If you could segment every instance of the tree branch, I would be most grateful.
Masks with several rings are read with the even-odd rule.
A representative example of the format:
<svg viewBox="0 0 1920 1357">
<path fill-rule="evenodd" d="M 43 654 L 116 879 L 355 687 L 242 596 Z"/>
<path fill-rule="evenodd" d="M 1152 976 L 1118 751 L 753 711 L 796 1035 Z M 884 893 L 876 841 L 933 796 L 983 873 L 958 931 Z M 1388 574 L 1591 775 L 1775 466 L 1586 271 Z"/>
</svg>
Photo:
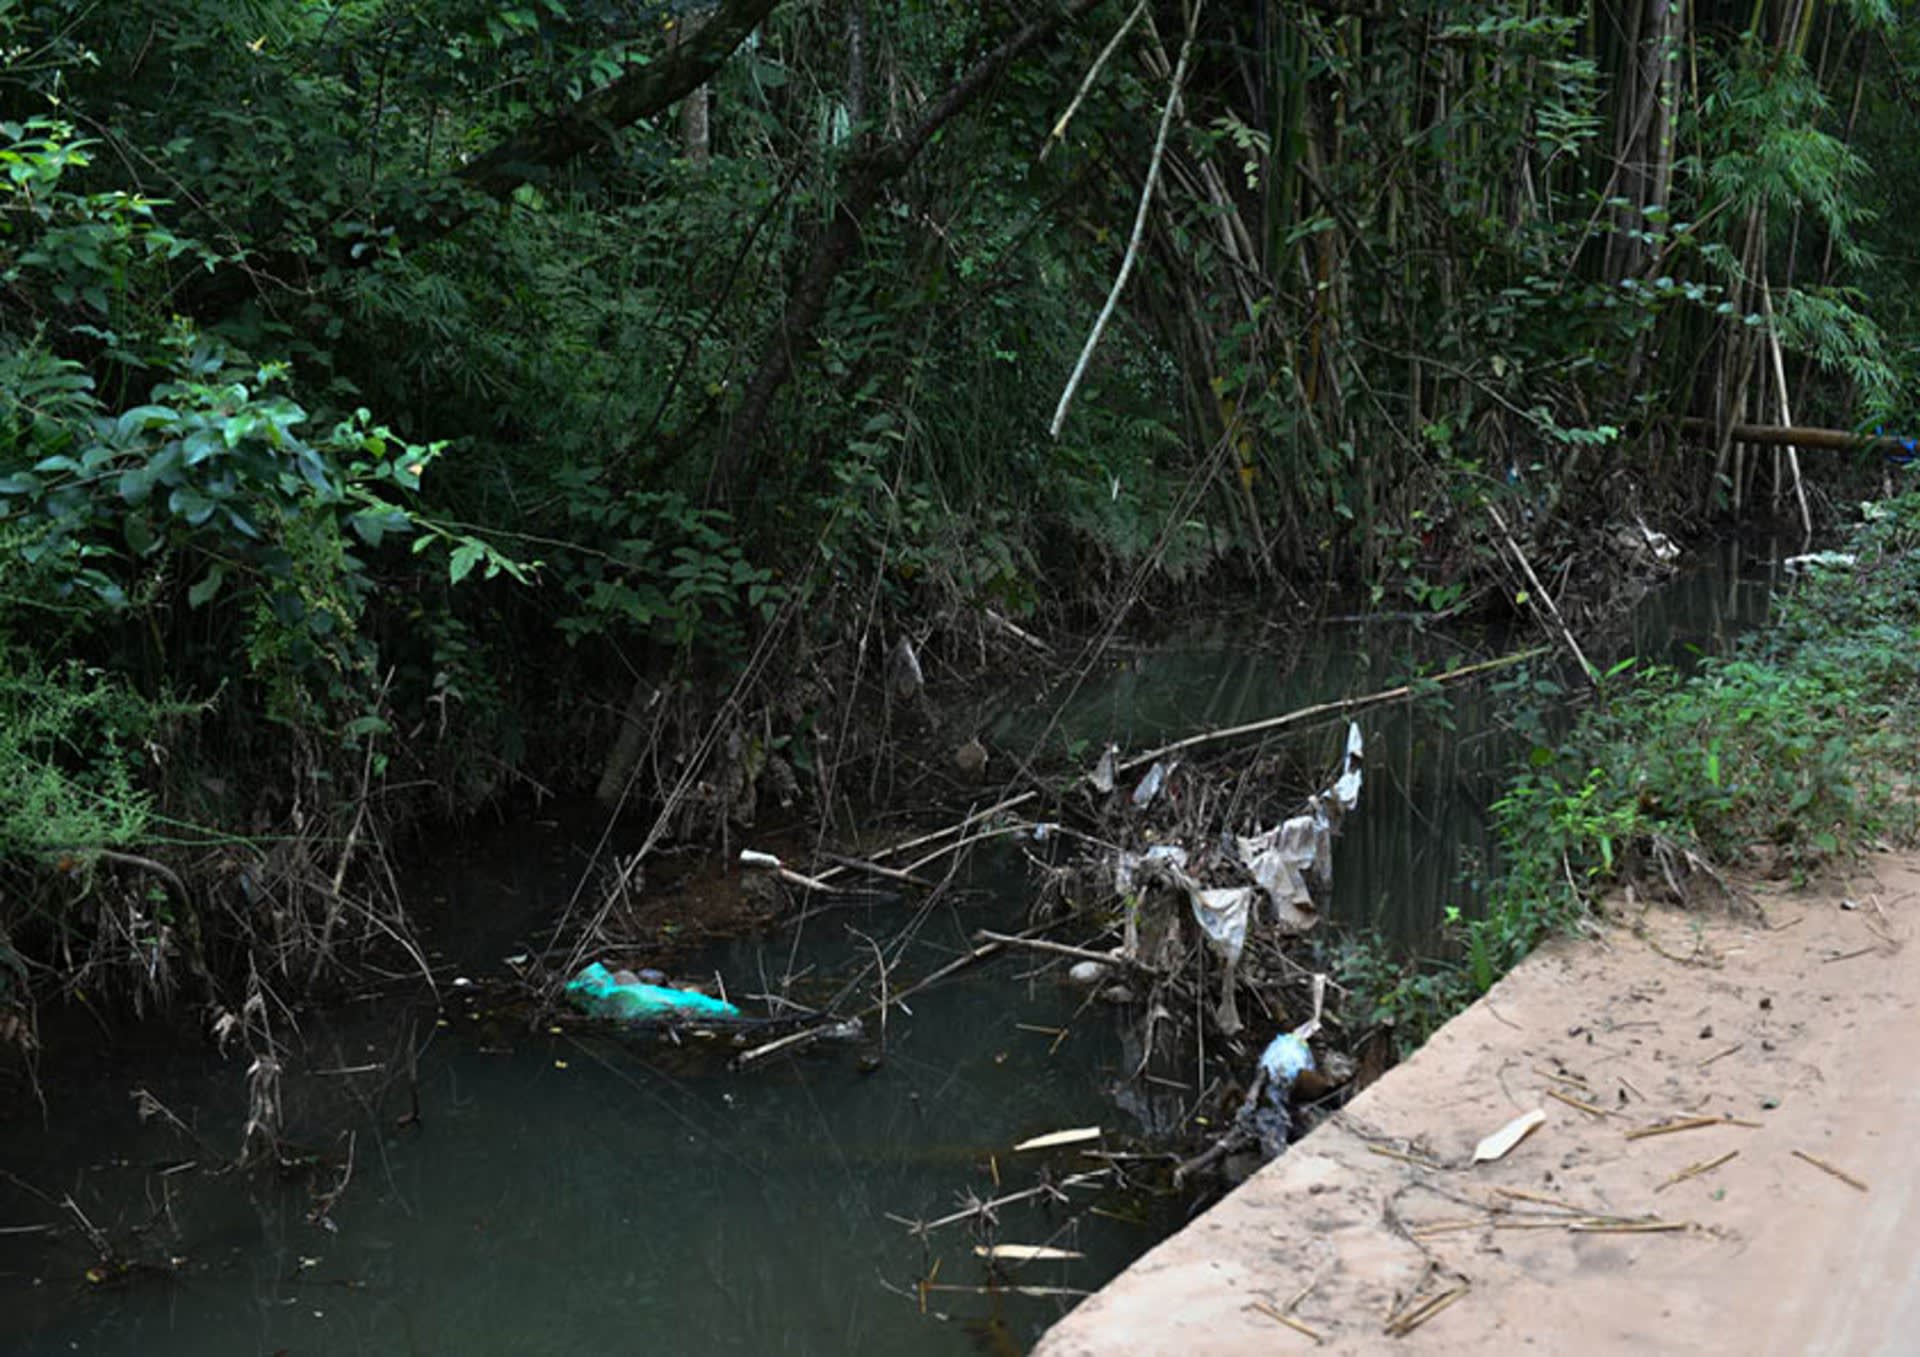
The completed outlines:
<svg viewBox="0 0 1920 1357">
<path fill-rule="evenodd" d="M 499 144 L 462 168 L 457 175 L 466 185 L 492 198 L 503 198 L 542 173 L 607 145 L 613 132 L 668 108 L 708 81 L 777 5 L 778 0 L 723 0 L 695 33 L 660 59 L 619 78 Z"/>
</svg>

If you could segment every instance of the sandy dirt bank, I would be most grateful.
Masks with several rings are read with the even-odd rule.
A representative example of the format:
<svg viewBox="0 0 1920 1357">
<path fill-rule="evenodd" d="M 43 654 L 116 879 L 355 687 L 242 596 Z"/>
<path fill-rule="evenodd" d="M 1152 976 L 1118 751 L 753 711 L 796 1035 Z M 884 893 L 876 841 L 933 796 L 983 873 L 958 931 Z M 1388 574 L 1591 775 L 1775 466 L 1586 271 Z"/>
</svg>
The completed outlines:
<svg viewBox="0 0 1920 1357">
<path fill-rule="evenodd" d="M 1043 1356 L 1331 1352 L 1920 1354 L 1920 944 L 1920 857 L 1879 856 L 1846 881 L 1807 893 L 1761 882 L 1747 886 L 1764 915 L 1624 909 L 1599 938 L 1546 946 L 1348 1108 L 1053 1327 L 1036 1351 Z M 1536 1107 L 1546 1122 L 1500 1162 L 1468 1164 L 1480 1138 Z M 1703 1117 L 1712 1124 L 1633 1135 Z"/>
</svg>

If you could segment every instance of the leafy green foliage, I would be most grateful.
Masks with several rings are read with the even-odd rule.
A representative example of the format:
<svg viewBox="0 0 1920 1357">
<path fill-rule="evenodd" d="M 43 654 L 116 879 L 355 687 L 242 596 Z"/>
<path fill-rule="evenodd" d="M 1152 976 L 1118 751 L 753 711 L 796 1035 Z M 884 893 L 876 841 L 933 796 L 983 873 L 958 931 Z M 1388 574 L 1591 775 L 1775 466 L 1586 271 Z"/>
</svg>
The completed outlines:
<svg viewBox="0 0 1920 1357">
<path fill-rule="evenodd" d="M 1391 967 L 1374 954 L 1359 963 L 1385 1016 L 1394 1016 L 1412 1041 L 1486 989 L 1549 934 L 1577 923 L 1600 894 L 1630 879 L 1658 892 L 1689 873 L 1687 854 L 1731 864 L 1757 844 L 1778 867 L 1801 876 L 1887 834 L 1913 834 L 1916 814 L 1908 790 L 1920 772 L 1920 647 L 1920 494 L 1873 504 L 1851 542 L 1859 567 L 1817 572 L 1782 598 L 1778 622 L 1727 659 L 1707 659 L 1689 676 L 1667 669 L 1616 668 L 1600 698 L 1556 741 L 1535 724 L 1536 746 L 1492 811 L 1500 864 L 1480 917 L 1453 916 L 1460 959 L 1441 971 Z"/>
<path fill-rule="evenodd" d="M 83 855 L 90 849 L 139 847 L 150 829 L 152 798 L 140 788 L 139 763 L 143 741 L 156 724 L 157 708 L 131 693 L 123 682 L 73 663 L 52 670 L 23 655 L 0 650 L 0 855 Z"/>
</svg>

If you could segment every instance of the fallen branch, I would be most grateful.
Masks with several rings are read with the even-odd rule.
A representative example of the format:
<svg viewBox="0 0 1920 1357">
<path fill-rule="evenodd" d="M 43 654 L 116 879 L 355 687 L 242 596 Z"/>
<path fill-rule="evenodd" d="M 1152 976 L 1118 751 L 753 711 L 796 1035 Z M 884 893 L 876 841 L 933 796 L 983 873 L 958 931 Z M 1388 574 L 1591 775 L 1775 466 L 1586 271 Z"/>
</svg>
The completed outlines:
<svg viewBox="0 0 1920 1357">
<path fill-rule="evenodd" d="M 1557 629 L 1588 680 L 1597 685 L 1598 672 L 1584 654 L 1559 611 L 1552 597 L 1539 578 L 1496 507 L 1489 501 L 1484 504 L 1488 513 L 1532 588 L 1529 597 Z"/>
<path fill-rule="evenodd" d="M 1094 962 L 1106 966 L 1128 966 L 1150 975 L 1157 973 L 1153 967 L 1123 954 L 1104 953 L 1038 938 L 1024 938 L 1001 934 L 987 930 L 979 930 L 974 935 L 976 939 L 1075 959 Z"/>
<path fill-rule="evenodd" d="M 1267 734 L 1309 722 L 1349 716 L 1360 711 L 1412 697 L 1418 685 L 1409 682 L 1380 692 L 1319 703 L 1277 716 L 1194 734 L 1131 758 L 1116 766 L 1116 773 L 1129 772 L 1171 755 L 1205 744 L 1258 734 Z M 1420 680 L 1420 685 L 1448 683 L 1522 662 L 1545 653 L 1548 647 L 1542 646 L 1463 666 Z"/>
</svg>

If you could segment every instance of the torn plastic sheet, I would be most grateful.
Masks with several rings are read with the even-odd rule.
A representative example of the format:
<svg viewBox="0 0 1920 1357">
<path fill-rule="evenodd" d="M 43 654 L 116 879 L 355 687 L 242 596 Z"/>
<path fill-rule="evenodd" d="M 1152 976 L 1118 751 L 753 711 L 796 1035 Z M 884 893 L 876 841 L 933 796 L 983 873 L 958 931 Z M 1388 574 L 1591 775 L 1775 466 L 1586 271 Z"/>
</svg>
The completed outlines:
<svg viewBox="0 0 1920 1357">
<path fill-rule="evenodd" d="M 1116 762 L 1119 752 L 1117 744 L 1108 742 L 1094 770 L 1089 776 L 1089 781 L 1096 791 L 1104 795 L 1111 793 L 1116 785 Z"/>
<path fill-rule="evenodd" d="M 1152 803 L 1162 791 L 1169 777 L 1178 764 L 1177 760 L 1172 764 L 1156 761 L 1142 778 L 1131 797 L 1132 803 L 1137 809 L 1143 809 Z"/>
<path fill-rule="evenodd" d="M 1116 892 L 1122 896 L 1133 895 L 1144 867 L 1149 875 L 1159 868 L 1170 868 L 1177 872 L 1185 868 L 1189 860 L 1185 847 L 1172 844 L 1160 844 L 1149 849 L 1142 855 L 1124 851 L 1118 854 L 1114 864 Z"/>
<path fill-rule="evenodd" d="M 1290 818 L 1266 834 L 1239 841 L 1241 862 L 1270 899 L 1277 924 L 1284 930 L 1300 933 L 1312 927 L 1318 918 L 1308 881 L 1324 895 L 1332 889 L 1332 838 L 1339 818 L 1357 806 L 1361 789 L 1364 743 L 1358 724 L 1350 722 L 1339 773 L 1328 791 L 1310 798 L 1308 812 Z"/>
<path fill-rule="evenodd" d="M 1357 805 L 1361 789 L 1362 777 L 1361 767 L 1364 754 L 1363 740 L 1357 723 L 1350 723 L 1341 772 L 1332 789 L 1333 796 L 1343 813 L 1351 810 Z"/>
<path fill-rule="evenodd" d="M 1203 889 L 1182 874 L 1181 883 L 1186 889 L 1195 919 L 1227 966 L 1236 965 L 1243 950 L 1255 895 L 1252 887 Z"/>
</svg>

